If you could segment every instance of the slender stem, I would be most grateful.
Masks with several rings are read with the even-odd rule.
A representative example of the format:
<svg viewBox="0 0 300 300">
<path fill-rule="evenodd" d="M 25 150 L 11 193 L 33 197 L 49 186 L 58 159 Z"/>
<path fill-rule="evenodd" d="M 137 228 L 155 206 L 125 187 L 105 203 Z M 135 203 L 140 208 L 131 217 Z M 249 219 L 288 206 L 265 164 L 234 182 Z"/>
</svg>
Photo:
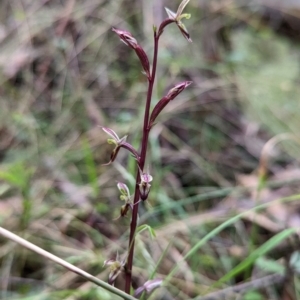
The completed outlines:
<svg viewBox="0 0 300 300">
<path fill-rule="evenodd" d="M 156 70 L 157 65 L 158 47 L 159 37 L 156 31 L 154 31 L 154 46 L 153 65 L 152 69 L 151 76 L 148 82 L 148 87 L 144 119 L 143 133 L 141 147 L 141 153 L 139 166 L 142 171 L 145 164 L 146 158 L 148 141 L 149 133 L 149 120 L 150 110 L 153 88 L 155 80 Z M 129 251 L 127 263 L 127 267 L 125 287 L 125 292 L 130 294 L 132 276 L 131 272 L 133 263 L 134 247 L 134 243 L 135 233 L 137 225 L 138 211 L 138 204 L 140 196 L 139 193 L 139 189 L 140 177 L 139 170 L 137 170 L 136 183 L 134 199 L 134 203 L 131 222 L 130 228 L 129 245 Z"/>
</svg>

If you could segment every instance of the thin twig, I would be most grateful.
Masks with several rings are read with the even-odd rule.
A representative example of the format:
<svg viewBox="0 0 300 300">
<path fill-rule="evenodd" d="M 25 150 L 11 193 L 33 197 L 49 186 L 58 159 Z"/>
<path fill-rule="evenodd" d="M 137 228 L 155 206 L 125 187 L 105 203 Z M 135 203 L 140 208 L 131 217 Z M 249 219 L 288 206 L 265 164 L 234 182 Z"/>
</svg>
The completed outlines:
<svg viewBox="0 0 300 300">
<path fill-rule="evenodd" d="M 117 295 L 127 300 L 137 300 L 137 299 L 122 291 L 95 277 L 79 268 L 78 268 L 62 259 L 50 253 L 35 245 L 20 237 L 5 229 L 0 226 L 0 235 L 1 235 L 29 249 L 58 264 L 79 275 L 89 281 L 92 282 L 108 291 Z"/>
</svg>

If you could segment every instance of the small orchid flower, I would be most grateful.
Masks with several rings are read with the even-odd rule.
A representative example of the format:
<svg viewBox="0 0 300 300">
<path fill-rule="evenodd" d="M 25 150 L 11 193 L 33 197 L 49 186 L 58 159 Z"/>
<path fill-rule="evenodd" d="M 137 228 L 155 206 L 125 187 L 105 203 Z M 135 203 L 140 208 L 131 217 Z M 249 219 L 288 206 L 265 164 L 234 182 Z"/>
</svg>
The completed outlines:
<svg viewBox="0 0 300 300">
<path fill-rule="evenodd" d="M 102 130 L 106 133 L 112 138 L 110 138 L 107 140 L 108 144 L 113 144 L 116 146 L 115 147 L 111 155 L 110 161 L 103 165 L 108 165 L 112 163 L 116 158 L 119 151 L 121 147 L 126 149 L 132 153 L 137 161 L 139 161 L 139 157 L 140 158 L 138 153 L 132 145 L 126 142 L 127 136 L 125 136 L 121 138 L 116 134 L 116 132 L 111 129 L 106 127 L 102 127 Z"/>
<path fill-rule="evenodd" d="M 144 173 L 139 167 L 140 177 L 140 181 L 139 186 L 140 196 L 141 200 L 145 201 L 147 198 L 150 191 L 151 186 L 150 182 L 154 179 L 153 178 L 149 173 Z"/>
<path fill-rule="evenodd" d="M 119 182 L 118 181 L 117 186 L 120 192 L 121 193 L 120 198 L 122 201 L 126 201 L 125 202 L 124 206 L 123 204 L 120 211 L 120 216 L 116 219 L 118 219 L 121 217 L 122 217 L 126 216 L 129 209 L 133 210 L 133 202 L 131 197 L 130 192 L 126 184 Z"/>
<path fill-rule="evenodd" d="M 107 140 L 108 144 L 114 144 L 115 146 L 115 147 L 111 155 L 110 161 L 106 164 L 103 165 L 108 165 L 114 161 L 121 147 L 126 141 L 127 136 L 124 136 L 124 137 L 120 139 L 116 133 L 111 129 L 106 127 L 102 127 L 102 130 L 110 136 L 111 138 Z"/>
<path fill-rule="evenodd" d="M 188 19 L 192 16 L 189 14 L 184 14 L 182 13 L 185 7 L 188 3 L 191 0 L 183 0 L 179 6 L 177 11 L 176 13 L 167 8 L 165 8 L 166 12 L 167 12 L 169 19 L 176 23 L 179 29 L 185 38 L 190 42 L 192 42 L 192 41 L 188 32 L 185 26 L 182 22 L 181 20 L 184 18 Z"/>
<path fill-rule="evenodd" d="M 126 260 L 120 260 L 118 253 L 116 259 L 113 259 L 105 260 L 103 266 L 108 266 L 110 267 L 110 271 L 108 279 L 108 283 L 112 285 L 114 285 L 116 279 L 119 275 L 120 273 L 125 272 L 125 270 Z"/>
</svg>

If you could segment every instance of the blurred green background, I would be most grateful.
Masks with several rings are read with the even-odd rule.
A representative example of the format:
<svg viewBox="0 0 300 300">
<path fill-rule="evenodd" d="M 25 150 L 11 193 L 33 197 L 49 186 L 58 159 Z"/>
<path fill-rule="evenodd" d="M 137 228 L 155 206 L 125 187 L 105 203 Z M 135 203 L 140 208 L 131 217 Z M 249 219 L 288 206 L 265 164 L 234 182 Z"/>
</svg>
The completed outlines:
<svg viewBox="0 0 300 300">
<path fill-rule="evenodd" d="M 281 276 L 287 269 L 283 262 L 296 252 L 289 242 L 279 237 L 288 229 L 300 225 L 299 210 L 300 153 L 299 149 L 300 107 L 299 95 L 300 53 L 300 1 L 209 1 L 191 0 L 184 11 L 192 16 L 184 22 L 194 43 L 187 43 L 174 23 L 166 28 L 160 42 L 158 70 L 152 106 L 177 83 L 189 79 L 194 83 L 164 109 L 150 135 L 147 163 L 154 178 L 148 203 L 140 208 L 141 222 L 151 225 L 158 235 L 153 241 L 146 232 L 138 236 L 135 255 L 134 282 L 136 286 L 142 285 L 157 266 L 156 277 L 163 278 L 178 266 L 168 284 L 154 293 L 150 299 L 205 299 L 205 294 L 267 275 Z M 109 160 L 112 147 L 107 144 L 107 136 L 99 126 L 111 127 L 121 137 L 128 134 L 128 141 L 139 149 L 147 86 L 147 82 L 134 52 L 119 40 L 112 27 L 128 30 L 146 50 L 151 62 L 153 48 L 152 27 L 167 17 L 164 7 L 176 11 L 180 1 L 118 0 L 111 1 L 1 0 L 0 8 L 0 225 L 102 279 L 107 280 L 109 270 L 102 267 L 104 260 L 126 254 L 130 217 L 114 220 L 119 215 L 121 203 L 116 185 L 117 180 L 126 183 L 133 193 L 136 168 L 134 159 L 124 150 L 120 151 L 117 161 L 109 166 L 101 166 Z M 0 299 L 118 299 L 116 297 L 39 256 L 5 239 L 0 237 Z M 279 291 L 276 280 L 261 288 L 249 285 L 238 297 L 232 290 L 224 299 L 300 299 L 297 273 L 292 273 L 292 277 Z M 260 204 L 266 205 L 262 211 L 236 216 Z M 281 256 L 276 256 L 278 244 L 286 250 Z M 238 272 L 230 272 L 245 262 Z M 225 229 L 212 231 L 222 224 Z M 219 295 L 206 299 L 223 299 Z M 156 266 L 162 254 L 162 262 Z"/>
</svg>

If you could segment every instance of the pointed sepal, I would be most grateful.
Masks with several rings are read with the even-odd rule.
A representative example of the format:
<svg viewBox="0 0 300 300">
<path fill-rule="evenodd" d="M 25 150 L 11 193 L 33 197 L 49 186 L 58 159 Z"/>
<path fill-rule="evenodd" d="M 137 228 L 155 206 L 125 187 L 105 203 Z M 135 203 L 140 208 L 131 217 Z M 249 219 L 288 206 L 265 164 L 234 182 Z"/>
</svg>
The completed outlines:
<svg viewBox="0 0 300 300">
<path fill-rule="evenodd" d="M 177 10 L 176 16 L 178 19 L 181 15 L 182 17 L 182 13 L 185 7 L 189 2 L 191 0 L 183 0 L 180 4 Z"/>
<path fill-rule="evenodd" d="M 165 8 L 165 9 L 168 15 L 169 19 L 176 21 L 176 18 L 177 14 L 171 10 L 166 7 Z"/>
<path fill-rule="evenodd" d="M 120 146 L 116 146 L 114 150 L 113 150 L 111 154 L 110 161 L 104 164 L 102 164 L 102 166 L 106 166 L 111 164 L 115 160 L 120 149 Z"/>
<path fill-rule="evenodd" d="M 109 135 L 110 137 L 111 135 L 112 140 L 116 141 L 116 142 L 120 141 L 120 139 L 116 133 L 115 131 L 110 128 L 105 127 L 101 127 L 103 131 Z"/>
</svg>

